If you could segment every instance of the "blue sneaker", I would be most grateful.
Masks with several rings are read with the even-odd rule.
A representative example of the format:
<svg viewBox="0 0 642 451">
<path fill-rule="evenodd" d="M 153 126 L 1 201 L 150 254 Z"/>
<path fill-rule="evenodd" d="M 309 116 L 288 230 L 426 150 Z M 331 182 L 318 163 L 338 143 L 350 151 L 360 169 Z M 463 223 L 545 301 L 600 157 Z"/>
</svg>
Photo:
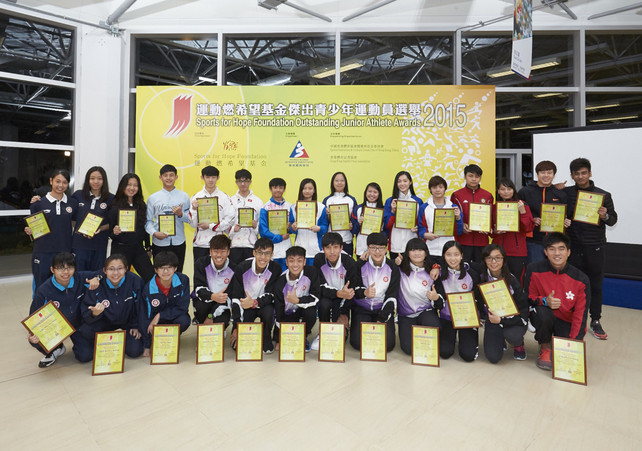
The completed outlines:
<svg viewBox="0 0 642 451">
<path fill-rule="evenodd" d="M 311 346 L 308 340 L 306 338 L 305 345 L 305 352 L 310 352 L 311 348 Z"/>
</svg>

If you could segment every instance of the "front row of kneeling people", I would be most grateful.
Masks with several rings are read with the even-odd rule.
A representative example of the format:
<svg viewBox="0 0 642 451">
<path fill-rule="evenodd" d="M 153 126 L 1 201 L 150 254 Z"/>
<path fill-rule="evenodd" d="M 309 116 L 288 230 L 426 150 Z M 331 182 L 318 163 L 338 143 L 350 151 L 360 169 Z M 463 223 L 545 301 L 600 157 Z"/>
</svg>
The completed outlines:
<svg viewBox="0 0 642 451">
<path fill-rule="evenodd" d="M 462 245 L 455 241 L 446 242 L 440 257 L 431 256 L 424 241 L 418 238 L 409 239 L 403 254 L 396 262 L 387 258 L 387 236 L 381 232 L 367 236 L 368 259 L 355 261 L 343 252 L 343 239 L 338 233 L 328 232 L 322 238 L 322 252 L 315 256 L 312 265 L 306 265 L 306 250 L 296 245 L 286 251 L 286 271 L 273 259 L 274 243 L 265 237 L 257 240 L 251 257 L 232 268 L 229 261 L 230 239 L 222 234 L 210 239 L 210 253 L 195 262 L 193 292 L 187 276 L 178 272 L 179 260 L 173 252 L 160 252 L 154 259 L 155 276 L 146 283 L 129 269 L 127 258 L 119 253 L 106 258 L 102 272 L 75 272 L 75 255 L 63 252 L 54 257 L 51 268 L 53 275 L 37 289 L 29 314 L 53 301 L 77 331 L 71 337 L 75 357 L 82 362 L 92 361 L 95 333 L 120 329 L 127 330 L 125 352 L 129 357 L 149 356 L 153 327 L 158 324 L 180 324 L 181 334 L 193 323 L 188 310 L 192 300 L 195 324 L 223 323 L 226 329 L 231 321 L 230 345 L 236 347 L 238 323 L 260 321 L 264 324 L 263 351 L 271 354 L 278 345 L 279 327 L 282 322 L 302 322 L 306 324 L 306 351 L 318 348 L 318 336 L 310 343 L 315 321 L 342 323 L 353 348 L 360 350 L 361 322 L 387 323 L 387 351 L 395 347 L 397 322 L 400 345 L 403 352 L 411 354 L 412 325 L 440 327 L 440 358 L 447 359 L 454 354 L 457 341 L 459 356 L 468 363 L 478 357 L 479 329 L 454 329 L 446 300 L 447 294 L 473 291 L 482 324 L 485 356 L 492 363 L 498 363 L 509 345 L 516 360 L 525 360 L 524 337 L 530 320 L 540 347 L 537 367 L 551 369 L 550 343 L 553 335 L 582 340 L 586 329 L 587 307 L 590 303 L 589 281 L 583 273 L 567 263 L 570 252 L 569 238 L 559 233 L 548 233 L 543 242 L 547 259 L 527 266 L 523 289 L 518 280 L 509 270 L 505 250 L 495 243 L 483 248 L 481 265 L 464 261 Z M 504 278 L 519 312 L 518 316 L 502 317 L 487 309 L 477 284 Z M 29 334 L 29 342 L 45 355 L 39 363 L 41 367 L 51 366 L 66 350 L 63 343 L 48 354 L 39 346 L 37 337 Z"/>
</svg>

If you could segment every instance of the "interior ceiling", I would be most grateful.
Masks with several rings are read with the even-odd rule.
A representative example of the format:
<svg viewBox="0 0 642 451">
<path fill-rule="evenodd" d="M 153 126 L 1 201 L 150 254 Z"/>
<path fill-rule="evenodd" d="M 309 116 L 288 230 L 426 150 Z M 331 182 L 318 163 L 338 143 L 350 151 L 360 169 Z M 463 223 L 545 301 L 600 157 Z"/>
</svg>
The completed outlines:
<svg viewBox="0 0 642 451">
<path fill-rule="evenodd" d="M 228 36 L 224 45 L 225 58 L 219 56 L 217 39 L 136 39 L 136 84 L 181 85 L 216 84 L 218 64 L 225 64 L 225 83 L 229 85 L 335 84 L 333 73 L 319 79 L 315 74 L 334 67 L 335 35 L 323 36 Z M 342 34 L 341 65 L 352 64 L 358 66 L 340 74 L 342 84 L 453 84 L 453 36 L 417 35 L 412 36 L 357 34 Z M 479 30 L 462 34 L 462 84 L 494 84 L 499 87 L 548 87 L 552 88 L 573 86 L 574 53 L 571 35 L 534 35 L 534 60 L 555 58 L 557 66 L 534 71 L 529 81 L 513 75 L 491 79 L 488 72 L 510 65 L 511 36 L 507 34 L 480 34 Z M 60 81 L 74 82 L 73 31 L 0 14 L 0 71 Z M 73 91 L 63 88 L 45 87 L 33 84 L 0 80 L 0 124 L 8 123 L 37 137 L 28 139 L 56 140 L 56 133 L 70 133 L 69 113 L 72 109 Z M 642 37 L 639 33 L 621 34 L 586 34 L 586 86 L 613 86 L 642 87 Z M 525 94 L 508 95 L 501 93 L 497 98 L 497 117 L 506 117 L 524 111 L 519 118 L 497 121 L 498 128 L 510 129 L 517 122 L 532 121 L 533 125 L 545 124 L 550 127 L 566 127 L 572 124 L 573 95 L 562 95 L 540 98 Z M 597 99 L 607 104 L 619 103 L 616 107 L 590 109 L 586 116 L 638 114 L 641 102 L 634 96 L 615 94 L 606 99 Z"/>
</svg>

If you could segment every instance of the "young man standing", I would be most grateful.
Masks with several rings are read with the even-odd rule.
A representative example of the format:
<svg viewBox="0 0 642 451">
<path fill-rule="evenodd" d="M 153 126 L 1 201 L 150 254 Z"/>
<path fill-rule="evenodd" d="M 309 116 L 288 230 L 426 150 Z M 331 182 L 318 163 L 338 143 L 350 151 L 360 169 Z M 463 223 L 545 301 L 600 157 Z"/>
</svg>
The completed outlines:
<svg viewBox="0 0 642 451">
<path fill-rule="evenodd" d="M 201 178 L 204 183 L 203 189 L 192 196 L 190 203 L 191 208 L 189 212 L 190 224 L 195 228 L 195 232 L 193 242 L 193 256 L 195 261 L 201 257 L 208 256 L 210 249 L 209 243 L 212 237 L 219 235 L 226 234 L 232 225 L 234 220 L 234 209 L 228 195 L 223 192 L 216 186 L 219 179 L 219 170 L 215 167 L 211 166 L 207 166 L 201 169 Z M 198 199 L 203 198 L 217 198 L 219 223 L 210 223 L 201 220 L 198 216 Z"/>
<path fill-rule="evenodd" d="M 357 276 L 358 280 L 353 303 L 350 336 L 350 342 L 354 349 L 360 350 L 361 344 L 361 322 L 378 322 L 387 324 L 387 352 L 393 351 L 395 344 L 395 324 L 394 320 L 400 281 L 400 274 L 397 266 L 386 258 L 387 246 L 387 236 L 383 233 L 368 234 L 367 243 L 369 256 L 367 260 L 362 260 L 358 262 Z"/>
<path fill-rule="evenodd" d="M 318 316 L 320 322 L 337 322 L 343 324 L 347 334 L 349 325 L 350 310 L 355 293 L 354 289 L 357 285 L 357 274 L 355 261 L 347 254 L 343 250 L 344 241 L 342 236 L 335 232 L 328 232 L 323 237 L 321 243 L 323 252 L 318 253 L 314 259 L 314 266 L 323 273 L 323 279 L 320 286 L 320 298 L 318 306 Z M 318 350 L 320 337 L 316 336 L 311 346 L 311 350 Z"/>
<path fill-rule="evenodd" d="M 273 254 L 274 244 L 268 238 L 261 238 L 256 241 L 254 248 L 254 258 L 243 261 L 236 268 L 232 284 L 232 307 L 233 329 L 230 341 L 232 347 L 235 348 L 238 334 L 237 324 L 241 322 L 254 322 L 258 316 L 263 324 L 263 352 L 272 353 L 274 348 L 271 338 L 274 314 L 274 285 L 282 271 L 279 264 L 271 260 Z"/>
<path fill-rule="evenodd" d="M 463 219 L 463 234 L 457 235 L 456 240 L 462 244 L 464 251 L 464 260 L 479 262 L 481 261 L 481 251 L 489 243 L 488 233 L 475 231 L 471 231 L 469 227 L 470 209 L 470 203 L 479 203 L 492 205 L 494 201 L 492 194 L 480 187 L 481 178 L 483 173 L 482 169 L 478 165 L 472 164 L 464 167 L 465 187 L 454 192 L 450 199 L 451 202 L 459 208 Z"/>
<path fill-rule="evenodd" d="M 594 182 L 590 179 L 592 175 L 590 161 L 585 158 L 577 158 L 570 163 L 571 178 L 575 181 L 575 186 L 565 187 L 564 192 L 568 195 L 567 202 L 569 213 L 569 217 L 573 218 L 579 189 L 580 190 L 604 195 L 604 204 L 598 209 L 599 221 L 597 225 L 573 221 L 568 229 L 568 234 L 571 241 L 571 253 L 570 262 L 584 272 L 591 280 L 590 330 L 595 337 L 602 340 L 607 339 L 607 335 L 600 322 L 603 297 L 602 289 L 604 274 L 606 243 L 606 226 L 614 226 L 618 220 L 611 194 L 595 186 Z"/>
<path fill-rule="evenodd" d="M 531 309 L 530 318 L 531 324 L 536 328 L 535 337 L 540 346 L 539 356 L 536 363 L 539 368 L 552 370 L 551 350 L 552 335 L 580 340 L 584 337 L 586 328 L 587 310 L 591 298 L 589 278 L 582 272 L 567 262 L 571 253 L 569 238 L 560 232 L 552 232 L 544 237 L 543 244 L 546 260 L 539 261 L 528 265 L 524 279 L 524 291 L 528 296 Z"/>
<path fill-rule="evenodd" d="M 276 324 L 275 335 L 278 342 L 280 324 L 286 322 L 303 322 L 306 326 L 305 352 L 311 351 L 310 345 L 307 336 L 311 333 L 316 321 L 317 313 L 316 307 L 319 300 L 319 288 L 321 281 L 318 270 L 312 266 L 306 266 L 306 250 L 299 246 L 293 246 L 286 251 L 286 259 L 287 269 L 278 279 L 275 284 L 274 293 L 276 316 Z"/>
<path fill-rule="evenodd" d="M 262 200 L 256 196 L 250 188 L 252 181 L 252 174 L 246 169 L 240 169 L 235 174 L 236 184 L 238 188 L 236 194 L 231 197 L 232 204 L 234 208 L 234 217 L 233 224 L 230 230 L 229 235 L 232 241 L 230 252 L 230 261 L 235 265 L 248 258 L 252 258 L 254 245 L 258 237 L 260 212 L 264 205 Z M 252 227 L 242 227 L 239 223 L 239 209 L 250 208 L 254 210 L 252 223 Z"/>
<path fill-rule="evenodd" d="M 284 179 L 280 178 L 274 178 L 269 181 L 269 186 L 272 196 L 268 202 L 264 206 L 260 213 L 259 231 L 260 237 L 269 239 L 274 244 L 274 254 L 273 258 L 281 267 L 284 272 L 287 268 L 285 262 L 285 251 L 292 246 L 289 233 L 281 234 L 277 234 L 270 231 L 268 217 L 268 211 L 273 210 L 286 210 L 286 215 L 289 219 L 289 213 L 292 205 L 283 198 L 283 194 L 286 188 L 286 183 Z M 287 226 L 288 231 L 291 225 L 288 221 Z"/>
<path fill-rule="evenodd" d="M 545 160 L 538 163 L 535 168 L 537 176 L 537 181 L 532 181 L 526 186 L 519 190 L 518 195 L 519 199 L 526 203 L 530 208 L 535 225 L 532 236 L 526 238 L 527 252 L 527 264 L 546 259 L 542 242 L 546 233 L 540 231 L 541 219 L 541 203 L 547 203 L 566 204 L 567 197 L 565 193 L 556 187 L 553 183 L 557 169 L 556 165 L 551 161 Z M 569 226 L 571 221 L 565 220 L 565 227 Z"/>
<path fill-rule="evenodd" d="M 210 255 L 199 258 L 194 264 L 194 294 L 197 295 L 193 298 L 194 316 L 197 324 L 204 324 L 223 323 L 225 330 L 230 322 L 231 301 L 229 295 L 229 286 L 234 275 L 233 269 L 230 265 L 230 239 L 225 235 L 215 235 L 210 241 Z"/>
<path fill-rule="evenodd" d="M 162 189 L 152 194 L 147 201 L 147 217 L 145 229 L 152 237 L 152 251 L 154 256 L 163 251 L 173 252 L 178 258 L 178 271 L 182 272 L 185 254 L 185 241 L 184 224 L 190 222 L 189 212 L 190 202 L 187 194 L 174 187 L 178 177 L 176 168 L 170 164 L 166 164 L 160 170 L 160 179 L 163 185 Z M 163 214 L 175 214 L 175 235 L 171 236 L 159 230 L 159 217 Z"/>
</svg>

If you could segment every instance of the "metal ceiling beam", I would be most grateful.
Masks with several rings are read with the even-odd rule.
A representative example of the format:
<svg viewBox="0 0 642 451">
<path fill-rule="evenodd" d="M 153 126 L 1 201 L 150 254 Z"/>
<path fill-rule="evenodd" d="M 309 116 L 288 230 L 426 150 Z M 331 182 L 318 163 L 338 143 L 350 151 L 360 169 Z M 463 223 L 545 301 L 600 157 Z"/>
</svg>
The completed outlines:
<svg viewBox="0 0 642 451">
<path fill-rule="evenodd" d="M 118 19 L 138 0 L 125 0 L 113 13 L 108 16 L 105 22 L 106 25 L 111 26 L 118 21 Z"/>
<path fill-rule="evenodd" d="M 391 3 L 397 1 L 395 0 L 385 0 L 381 2 L 381 3 L 364 8 L 352 14 L 347 16 L 342 19 L 343 22 L 346 22 L 367 13 L 387 5 Z"/>
<path fill-rule="evenodd" d="M 587 20 L 591 20 L 611 15 L 639 8 L 642 8 L 642 2 L 634 4 L 628 6 L 614 9 L 592 15 L 587 18 Z"/>
</svg>

